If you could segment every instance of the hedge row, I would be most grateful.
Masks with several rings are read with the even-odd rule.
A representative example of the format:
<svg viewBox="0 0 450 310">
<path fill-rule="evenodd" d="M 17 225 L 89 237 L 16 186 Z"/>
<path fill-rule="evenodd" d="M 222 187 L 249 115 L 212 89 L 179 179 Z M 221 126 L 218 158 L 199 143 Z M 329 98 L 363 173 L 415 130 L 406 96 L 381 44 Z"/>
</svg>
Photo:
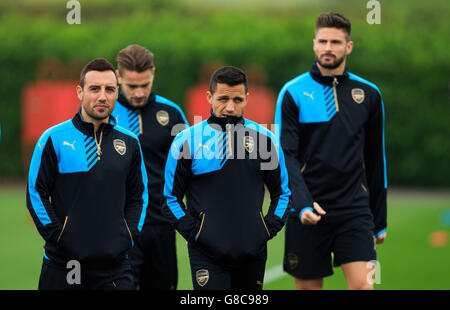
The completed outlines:
<svg viewBox="0 0 450 310">
<path fill-rule="evenodd" d="M 261 65 L 268 72 L 268 86 L 278 92 L 285 82 L 309 69 L 313 61 L 312 44 L 315 17 L 319 11 L 311 10 L 278 14 L 225 11 L 221 12 L 170 11 L 136 12 L 131 16 L 116 16 L 88 19 L 82 19 L 81 25 L 67 25 L 64 16 L 31 17 L 18 13 L 5 13 L 0 16 L 0 75 L 3 79 L 0 85 L 0 117 L 2 137 L 0 147 L 0 178 L 25 175 L 20 154 L 20 112 L 21 93 L 24 85 L 36 79 L 36 67 L 45 59 L 56 58 L 66 65 L 74 61 L 85 62 L 95 57 L 104 57 L 115 63 L 116 52 L 128 44 L 136 43 L 147 47 L 154 52 L 157 69 L 154 90 L 183 106 L 187 89 L 198 82 L 198 70 L 205 61 L 214 60 L 241 67 L 250 63 Z M 450 67 L 446 38 L 450 37 L 447 23 L 440 15 L 438 4 L 399 10 L 384 6 L 381 25 L 368 25 L 365 19 L 367 10 L 351 10 L 343 12 L 352 20 L 355 48 L 348 60 L 348 70 L 377 84 L 382 91 L 386 112 L 386 142 L 389 184 L 443 187 L 450 187 L 450 143 L 448 74 Z"/>
</svg>

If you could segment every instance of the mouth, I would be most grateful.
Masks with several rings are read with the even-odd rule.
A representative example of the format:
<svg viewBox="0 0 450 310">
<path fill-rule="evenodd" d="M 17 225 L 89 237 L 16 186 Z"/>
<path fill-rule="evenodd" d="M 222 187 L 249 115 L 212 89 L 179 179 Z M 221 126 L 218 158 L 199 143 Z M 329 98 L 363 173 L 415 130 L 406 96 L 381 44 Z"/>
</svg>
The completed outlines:
<svg viewBox="0 0 450 310">
<path fill-rule="evenodd" d="M 109 109 L 109 106 L 107 105 L 99 104 L 97 105 L 96 106 L 95 104 L 94 109 L 99 110 L 104 110 Z"/>
<path fill-rule="evenodd" d="M 140 98 L 132 98 L 132 101 L 136 103 L 140 103 L 145 102 L 146 98 L 144 97 Z"/>
<path fill-rule="evenodd" d="M 335 59 L 336 57 L 334 55 L 330 54 L 324 54 L 322 57 L 322 59 L 329 60 Z"/>
</svg>

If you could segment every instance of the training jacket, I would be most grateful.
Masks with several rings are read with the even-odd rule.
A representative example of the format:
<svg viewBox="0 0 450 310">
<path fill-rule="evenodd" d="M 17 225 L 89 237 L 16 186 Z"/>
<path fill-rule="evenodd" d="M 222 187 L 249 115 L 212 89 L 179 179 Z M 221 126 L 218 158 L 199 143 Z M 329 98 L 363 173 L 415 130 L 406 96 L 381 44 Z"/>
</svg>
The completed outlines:
<svg viewBox="0 0 450 310">
<path fill-rule="evenodd" d="M 120 93 L 114 110 L 112 114 L 119 125 L 131 131 L 138 136 L 142 149 L 146 170 L 147 168 L 149 203 L 146 217 L 145 224 L 168 223 L 168 219 L 162 215 L 161 206 L 161 188 L 164 176 L 164 168 L 171 143 L 177 134 L 189 126 L 183 112 L 178 105 L 161 96 L 151 93 L 146 103 L 143 107 L 139 108 L 132 107 L 122 93 Z"/>
<path fill-rule="evenodd" d="M 354 207 L 362 212 L 369 207 L 373 215 L 376 235 L 380 234 L 386 230 L 386 198 L 387 186 L 384 129 L 384 107 L 380 92 L 377 86 L 345 70 L 345 74 L 338 76 L 323 76 L 315 63 L 311 70 L 295 78 L 284 85 L 278 96 L 275 121 L 282 148 L 285 153 L 293 199 L 294 209 L 299 212 L 312 207 L 314 201 L 318 202 L 325 210 Z"/>
<path fill-rule="evenodd" d="M 73 119 L 64 122 L 45 131 L 39 139 L 34 151 L 29 170 L 27 190 L 27 206 L 39 232 L 45 240 L 45 257 L 58 263 L 74 259 L 87 264 L 98 262 L 104 265 L 116 262 L 125 257 L 143 226 L 147 204 L 147 177 L 138 139 L 133 133 L 116 125 L 114 118 L 110 117 L 109 124 L 102 123 L 97 131 L 97 140 L 101 145 L 101 155 L 99 160 L 98 156 L 93 124 L 83 120 L 79 111 Z"/>
<path fill-rule="evenodd" d="M 174 140 L 166 163 L 163 205 L 163 211 L 174 224 L 176 228 L 187 241 L 206 255 L 219 261 L 236 261 L 260 255 L 268 240 L 274 237 L 284 224 L 285 212 L 290 203 L 290 191 L 288 187 L 288 177 L 282 150 L 271 132 L 256 123 L 240 117 L 218 118 L 212 113 L 210 118 L 183 131 Z M 262 211 L 265 189 L 265 184 L 270 194 L 271 204 L 265 217 Z M 182 202 L 185 194 L 187 206 Z"/>
</svg>

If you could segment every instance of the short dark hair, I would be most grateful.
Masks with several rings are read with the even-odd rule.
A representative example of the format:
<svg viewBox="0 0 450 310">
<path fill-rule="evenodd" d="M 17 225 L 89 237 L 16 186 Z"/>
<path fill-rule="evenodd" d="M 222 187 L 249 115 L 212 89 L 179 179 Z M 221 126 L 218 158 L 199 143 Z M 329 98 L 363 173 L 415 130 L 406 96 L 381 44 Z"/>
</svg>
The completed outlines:
<svg viewBox="0 0 450 310">
<path fill-rule="evenodd" d="M 128 46 L 120 51 L 117 56 L 117 67 L 120 73 L 123 73 L 123 69 L 131 71 L 143 72 L 154 67 L 154 55 L 150 51 L 143 47 L 136 44 Z"/>
<path fill-rule="evenodd" d="M 101 71 L 101 72 L 109 70 L 113 72 L 116 77 L 116 82 L 118 83 L 117 76 L 116 76 L 114 66 L 108 61 L 104 58 L 95 58 L 85 65 L 82 70 L 80 76 L 80 85 L 83 89 L 84 88 L 85 76 L 89 71 Z"/>
<path fill-rule="evenodd" d="M 246 94 L 248 90 L 248 85 L 247 78 L 244 72 L 238 68 L 231 66 L 225 66 L 216 70 L 211 77 L 209 87 L 211 93 L 213 94 L 215 91 L 218 83 L 222 83 L 226 84 L 230 86 L 236 86 L 234 85 L 244 84 Z"/>
<path fill-rule="evenodd" d="M 316 22 L 316 32 L 321 28 L 335 28 L 343 30 L 346 34 L 347 40 L 350 40 L 351 32 L 351 22 L 345 17 L 341 14 L 333 12 L 328 12 L 330 13 L 323 13 L 318 16 Z"/>
</svg>

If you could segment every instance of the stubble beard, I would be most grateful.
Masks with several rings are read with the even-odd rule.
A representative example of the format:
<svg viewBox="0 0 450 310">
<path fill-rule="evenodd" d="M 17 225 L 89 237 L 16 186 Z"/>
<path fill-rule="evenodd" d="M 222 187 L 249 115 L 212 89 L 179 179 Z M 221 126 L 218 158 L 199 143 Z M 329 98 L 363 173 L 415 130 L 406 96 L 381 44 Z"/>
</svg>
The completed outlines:
<svg viewBox="0 0 450 310">
<path fill-rule="evenodd" d="M 317 55 L 316 54 L 316 59 L 318 63 L 319 63 L 321 67 L 328 69 L 335 69 L 339 67 L 341 65 L 345 58 L 345 56 L 340 58 L 335 58 L 335 60 L 333 62 L 329 63 L 323 63 Z"/>
</svg>

